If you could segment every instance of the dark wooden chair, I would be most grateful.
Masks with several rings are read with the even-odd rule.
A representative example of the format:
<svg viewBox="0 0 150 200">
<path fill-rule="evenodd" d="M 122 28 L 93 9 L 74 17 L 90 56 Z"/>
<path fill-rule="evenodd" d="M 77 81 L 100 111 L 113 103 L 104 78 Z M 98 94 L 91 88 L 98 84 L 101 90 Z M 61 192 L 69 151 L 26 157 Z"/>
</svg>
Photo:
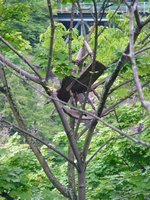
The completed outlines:
<svg viewBox="0 0 150 200">
<path fill-rule="evenodd" d="M 71 91 L 74 94 L 78 94 L 86 92 L 88 87 L 89 87 L 89 82 L 91 78 L 91 85 L 95 82 L 104 71 L 106 68 L 103 64 L 98 61 L 95 61 L 95 63 L 94 67 L 93 66 L 93 64 L 91 64 L 82 72 L 81 73 L 79 78 L 76 78 L 72 76 L 65 77 L 62 81 L 61 88 L 57 90 L 57 97 L 61 100 L 65 102 L 68 102 L 71 96 Z M 92 71 L 92 68 L 95 68 L 94 69 L 94 71 Z"/>
</svg>

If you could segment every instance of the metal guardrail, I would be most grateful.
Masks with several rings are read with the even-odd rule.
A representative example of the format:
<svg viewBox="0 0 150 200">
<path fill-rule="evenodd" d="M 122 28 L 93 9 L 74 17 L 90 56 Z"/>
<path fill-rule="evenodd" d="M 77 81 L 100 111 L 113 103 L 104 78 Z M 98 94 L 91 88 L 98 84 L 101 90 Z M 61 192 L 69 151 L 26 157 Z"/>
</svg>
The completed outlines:
<svg viewBox="0 0 150 200">
<path fill-rule="evenodd" d="M 92 3 L 81 3 L 80 5 L 83 13 L 94 13 L 94 8 Z M 57 10 L 58 8 L 57 13 L 71 13 L 72 4 L 62 4 L 57 8 Z M 139 5 L 138 6 L 139 12 L 145 13 L 144 14 L 149 12 L 150 6 L 150 2 L 141 2 L 137 4 Z M 126 5 L 125 4 L 121 4 L 119 9 L 116 11 L 119 13 L 127 13 L 128 11 L 128 9 Z M 118 6 L 117 5 L 113 5 L 113 4 L 112 2 L 112 6 L 110 2 L 110 6 L 109 7 L 105 9 L 105 13 L 106 12 L 109 10 L 114 10 L 114 11 L 116 10 Z M 102 7 L 102 3 L 97 3 L 97 9 L 100 9 Z M 75 11 L 77 13 L 79 13 L 78 9 L 76 6 Z"/>
</svg>

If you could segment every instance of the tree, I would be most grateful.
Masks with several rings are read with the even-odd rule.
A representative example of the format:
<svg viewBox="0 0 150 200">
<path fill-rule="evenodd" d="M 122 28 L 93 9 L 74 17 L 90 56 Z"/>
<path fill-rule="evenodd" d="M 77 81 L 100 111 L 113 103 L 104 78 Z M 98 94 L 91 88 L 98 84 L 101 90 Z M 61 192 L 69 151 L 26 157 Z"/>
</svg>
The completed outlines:
<svg viewBox="0 0 150 200">
<path fill-rule="evenodd" d="M 61 24 L 54 24 L 52 4 L 50 0 L 47 0 L 50 19 L 50 26 L 47 30 L 41 37 L 41 46 L 44 56 L 43 63 L 45 63 L 45 56 L 48 49 L 48 65 L 43 69 L 44 75 L 38 71 L 36 67 L 32 64 L 7 41 L 0 35 L 0 41 L 22 59 L 22 61 L 28 65 L 30 69 L 20 63 L 21 67 L 6 57 L 8 51 L 4 47 L 0 55 L 1 72 L 0 70 L 1 84 L 0 91 L 6 96 L 13 114 L 15 120 L 11 120 L 6 116 L 2 116 L 0 119 L 2 126 L 8 126 L 24 134 L 26 141 L 35 155 L 49 180 L 53 185 L 65 198 L 82 200 L 86 199 L 86 176 L 90 179 L 88 172 L 91 161 L 97 157 L 100 151 L 110 145 L 114 142 L 111 148 L 115 147 L 115 141 L 124 141 L 124 137 L 128 139 L 126 144 L 130 145 L 129 140 L 138 145 L 137 150 L 141 149 L 145 146 L 144 153 L 150 146 L 148 132 L 148 119 L 150 115 L 150 103 L 148 98 L 149 88 L 149 73 L 147 68 L 149 64 L 149 45 L 148 40 L 149 34 L 148 32 L 150 17 L 141 17 L 138 10 L 138 1 L 134 1 L 130 3 L 125 1 L 124 3 L 128 8 L 129 12 L 126 16 L 115 14 L 119 8 L 120 2 L 114 12 L 110 11 L 107 16 L 109 21 L 116 24 L 116 28 L 109 28 L 98 26 L 99 17 L 101 21 L 105 11 L 109 5 L 109 1 L 104 1 L 99 11 L 94 0 L 93 0 L 94 14 L 94 22 L 88 34 L 86 34 L 82 12 L 79 1 L 72 3 L 72 11 L 71 16 L 70 29 L 66 30 Z M 59 117 L 68 142 L 65 139 L 64 144 L 68 146 L 68 155 L 62 152 L 61 148 L 55 147 L 51 144 L 40 138 L 31 129 L 24 116 L 23 110 L 19 109 L 16 101 L 17 97 L 12 94 L 14 86 L 9 85 L 9 77 L 11 76 L 7 69 L 10 69 L 30 85 L 36 91 L 37 90 L 51 102 L 56 110 Z M 68 185 L 61 183 L 57 176 L 53 171 L 53 167 L 49 166 L 48 158 L 43 155 L 40 149 L 39 142 L 44 145 L 65 160 L 68 165 L 67 169 Z M 83 36 L 78 36 L 73 28 L 73 24 L 74 8 L 77 4 L 81 20 L 81 24 L 83 29 Z M 63 77 L 60 89 L 54 90 L 49 83 L 49 74 L 52 66 L 57 75 Z M 85 63 L 90 63 L 84 72 L 76 73 L 84 68 Z M 64 39 L 68 32 L 68 50 Z M 117 199 L 119 194 L 111 193 L 111 197 Z M 136 125 L 137 131 L 131 132 L 133 125 Z M 127 108 L 123 102 L 130 99 Z M 94 145 L 93 141 L 98 141 L 98 145 Z M 134 151 L 129 148 L 131 150 L 130 155 L 134 155 Z M 78 53 L 77 47 L 82 44 Z M 120 21 L 120 16 L 125 21 Z M 103 181 L 107 184 L 107 178 Z M 108 159 L 114 160 L 107 155 Z M 134 101 L 129 98 L 134 97 Z M 105 128 L 105 132 L 100 132 Z M 143 166 L 140 161 L 139 166 Z M 127 158 L 123 159 L 125 163 Z M 39 84 L 40 89 L 37 88 Z M 98 80 L 94 85 L 97 78 Z"/>
</svg>

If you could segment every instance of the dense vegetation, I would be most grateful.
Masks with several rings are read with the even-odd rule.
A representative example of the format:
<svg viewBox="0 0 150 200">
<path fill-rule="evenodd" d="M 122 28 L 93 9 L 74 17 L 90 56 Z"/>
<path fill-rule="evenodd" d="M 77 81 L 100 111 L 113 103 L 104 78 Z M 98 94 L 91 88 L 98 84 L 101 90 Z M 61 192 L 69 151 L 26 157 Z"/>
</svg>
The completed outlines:
<svg viewBox="0 0 150 200">
<path fill-rule="evenodd" d="M 72 169 L 63 157 L 51 150 L 47 145 L 52 145 L 54 148 L 68 156 L 75 164 L 78 163 L 68 144 L 65 126 L 62 122 L 62 117 L 57 106 L 51 97 L 49 90 L 52 91 L 56 90 L 60 87 L 58 79 L 61 80 L 66 76 L 70 76 L 73 72 L 75 77 L 79 77 L 77 71 L 78 67 L 74 64 L 77 54 L 85 39 L 84 36 L 79 35 L 78 30 L 74 28 L 67 30 L 62 23 L 55 23 L 55 34 L 53 48 L 53 58 L 51 68 L 57 79 L 53 78 L 46 83 L 37 84 L 12 68 L 4 60 L 0 59 L 0 143 L 0 200 L 6 199 L 41 200 L 77 199 L 76 194 L 78 186 L 78 169 Z M 89 45 L 94 51 L 96 59 L 107 67 L 106 71 L 101 75 L 97 81 L 102 83 L 95 89 L 96 96 L 90 91 L 90 101 L 85 102 L 85 105 L 79 104 L 67 104 L 67 108 L 73 105 L 78 109 L 85 110 L 91 114 L 93 123 L 96 115 L 102 121 L 98 121 L 93 130 L 92 138 L 86 158 L 86 199 L 93 200 L 118 200 L 122 199 L 129 200 L 145 200 L 150 198 L 150 135 L 149 116 L 146 107 L 140 100 L 135 81 L 133 77 L 132 68 L 132 63 L 123 52 L 128 53 L 130 52 L 125 50 L 131 38 L 129 13 L 121 15 L 122 21 L 119 15 L 110 10 L 107 14 L 107 18 L 110 23 L 110 27 L 97 26 L 91 34 Z M 41 66 L 37 69 L 40 76 L 45 77 L 47 70 L 47 66 L 50 42 L 50 32 L 53 26 L 49 26 L 49 14 L 46 1 L 38 0 L 0 0 L 0 35 L 20 53 L 36 66 Z M 149 70 L 150 62 L 149 37 L 150 21 L 149 16 L 140 16 L 142 21 L 148 21 L 143 27 L 136 32 L 138 36 L 135 42 L 135 58 L 139 76 L 143 89 L 144 98 L 149 102 L 150 101 Z M 63 113 L 72 130 L 76 133 L 76 141 L 77 149 L 82 153 L 89 131 L 88 129 L 91 124 L 91 120 L 85 121 L 80 119 L 75 120 Z M 66 188 L 69 188 L 68 197 L 63 197 L 60 190 L 52 183 L 44 168 L 34 155 L 32 145 L 38 146 L 48 166 L 62 185 Z M 14 64 L 32 74 L 32 70 L 1 39 L 0 44 L 1 53 Z M 103 110 L 109 110 L 103 115 L 99 113 L 99 109 L 102 105 L 104 95 L 109 84 L 110 78 L 115 71 L 119 61 L 125 55 L 124 64 L 120 69 L 119 74 L 114 81 L 112 86 L 108 90 L 107 100 L 104 104 Z M 66 41 L 71 34 L 71 59 Z M 18 116 L 22 116 L 23 122 L 18 123 L 18 120 L 14 113 L 15 107 L 19 112 Z M 25 136 L 26 132 L 38 138 L 31 141 Z M 54 1 L 52 7 L 55 14 L 58 3 Z M 90 63 L 89 57 L 82 63 L 82 67 Z M 136 28 L 140 22 L 135 18 L 134 23 Z M 95 45 L 96 31 L 100 33 Z M 76 182 L 75 191 L 72 183 Z M 71 173 L 69 181 L 67 174 Z M 16 104 L 12 105 L 11 99 Z M 72 181 L 71 175 L 75 177 Z"/>
</svg>

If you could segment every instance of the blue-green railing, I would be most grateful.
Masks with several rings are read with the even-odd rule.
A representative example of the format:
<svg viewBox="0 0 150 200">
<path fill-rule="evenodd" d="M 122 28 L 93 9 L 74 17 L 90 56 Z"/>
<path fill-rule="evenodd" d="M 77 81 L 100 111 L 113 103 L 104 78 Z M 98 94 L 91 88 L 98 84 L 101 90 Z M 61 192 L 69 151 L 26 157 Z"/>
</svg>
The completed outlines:
<svg viewBox="0 0 150 200">
<path fill-rule="evenodd" d="M 94 8 L 92 3 L 81 3 L 80 5 L 83 13 L 94 13 Z M 144 14 L 149 12 L 150 8 L 150 2 L 141 2 L 137 4 L 139 5 L 138 6 L 139 12 L 145 13 Z M 61 4 L 58 8 L 57 12 L 60 13 L 71 13 L 72 4 Z M 126 5 L 125 4 L 121 4 L 118 10 L 116 11 L 120 13 L 124 13 L 128 12 L 128 9 Z M 116 10 L 118 6 L 116 5 L 114 5 L 110 3 L 110 6 L 104 10 L 107 12 L 109 10 Z M 100 9 L 102 5 L 102 3 L 97 3 L 97 9 Z M 79 12 L 77 7 L 76 6 L 75 12 L 77 13 Z"/>
</svg>

